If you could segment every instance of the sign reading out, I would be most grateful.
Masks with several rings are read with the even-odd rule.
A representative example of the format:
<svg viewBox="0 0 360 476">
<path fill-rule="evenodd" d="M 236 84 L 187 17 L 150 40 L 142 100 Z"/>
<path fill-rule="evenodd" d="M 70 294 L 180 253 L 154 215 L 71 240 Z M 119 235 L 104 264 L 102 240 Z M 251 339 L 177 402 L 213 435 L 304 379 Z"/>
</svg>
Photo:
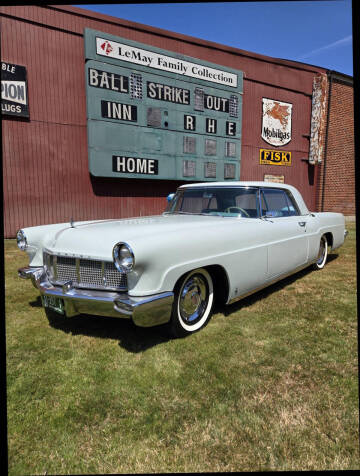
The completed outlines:
<svg viewBox="0 0 360 476">
<path fill-rule="evenodd" d="M 181 56 L 152 47 L 91 30 L 85 28 L 86 81 L 89 166 L 90 171 L 94 176 L 177 180 L 219 180 L 240 178 L 242 93 L 242 72 Z"/>
<path fill-rule="evenodd" d="M 1 111 L 3 115 L 6 115 L 29 118 L 29 110 L 27 86 L 26 70 L 25 66 L 21 66 L 4 62 L 1 62 Z"/>
</svg>

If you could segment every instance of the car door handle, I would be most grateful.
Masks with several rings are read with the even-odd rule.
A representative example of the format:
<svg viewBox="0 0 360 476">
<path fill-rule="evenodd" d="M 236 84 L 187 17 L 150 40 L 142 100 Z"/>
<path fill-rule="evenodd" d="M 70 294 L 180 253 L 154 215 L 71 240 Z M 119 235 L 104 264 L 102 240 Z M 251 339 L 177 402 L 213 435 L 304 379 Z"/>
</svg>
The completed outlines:
<svg viewBox="0 0 360 476">
<path fill-rule="evenodd" d="M 305 227 L 306 223 L 307 222 L 298 222 L 299 226 L 304 227 Z"/>
</svg>

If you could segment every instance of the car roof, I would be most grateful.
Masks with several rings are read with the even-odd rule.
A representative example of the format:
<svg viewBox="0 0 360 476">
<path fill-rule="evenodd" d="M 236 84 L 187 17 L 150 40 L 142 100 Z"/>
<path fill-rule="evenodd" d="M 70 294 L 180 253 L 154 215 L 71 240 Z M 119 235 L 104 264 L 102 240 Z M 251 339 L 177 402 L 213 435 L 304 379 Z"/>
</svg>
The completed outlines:
<svg viewBox="0 0 360 476">
<path fill-rule="evenodd" d="M 293 188 L 292 186 L 284 183 L 280 183 L 260 181 L 227 181 L 225 182 L 207 182 L 187 184 L 182 185 L 178 188 L 187 188 L 210 187 L 221 187 L 252 186 L 257 187 L 286 188 L 290 189 Z"/>
<path fill-rule="evenodd" d="M 304 215 L 309 214 L 309 211 L 299 191 L 293 186 L 288 184 L 282 183 L 269 182 L 259 181 L 228 181 L 226 182 L 207 182 L 187 184 L 181 185 L 179 189 L 197 188 L 216 187 L 220 188 L 243 187 L 254 187 L 273 188 L 284 189 L 289 190 L 295 199 L 299 208 L 301 214 Z"/>
</svg>

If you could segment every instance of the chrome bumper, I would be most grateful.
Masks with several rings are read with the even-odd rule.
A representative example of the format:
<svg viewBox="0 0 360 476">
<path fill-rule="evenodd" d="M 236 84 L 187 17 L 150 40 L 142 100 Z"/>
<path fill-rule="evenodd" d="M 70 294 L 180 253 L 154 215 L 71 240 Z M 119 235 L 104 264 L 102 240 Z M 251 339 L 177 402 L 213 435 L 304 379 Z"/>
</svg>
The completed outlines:
<svg viewBox="0 0 360 476">
<path fill-rule="evenodd" d="M 23 279 L 31 279 L 32 283 L 40 292 L 41 296 L 50 296 L 61 298 L 64 303 L 64 308 L 66 316 L 71 317 L 81 313 L 125 318 L 132 319 L 135 324 L 142 327 L 150 327 L 168 322 L 170 319 L 174 297 L 173 292 L 166 292 L 150 296 L 138 297 L 132 297 L 125 293 L 73 288 L 71 285 L 55 286 L 49 282 L 47 275 L 42 267 L 26 267 L 18 270 L 19 277 Z"/>
</svg>

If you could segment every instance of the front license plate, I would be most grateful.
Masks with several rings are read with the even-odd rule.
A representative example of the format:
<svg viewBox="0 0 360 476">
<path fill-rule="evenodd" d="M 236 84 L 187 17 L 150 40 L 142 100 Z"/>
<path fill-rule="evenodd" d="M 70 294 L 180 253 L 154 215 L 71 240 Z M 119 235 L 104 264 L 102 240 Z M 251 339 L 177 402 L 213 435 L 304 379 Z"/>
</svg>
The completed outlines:
<svg viewBox="0 0 360 476">
<path fill-rule="evenodd" d="M 65 314 L 64 307 L 64 301 L 60 298 L 59 298 L 52 296 L 42 295 L 43 301 L 43 306 L 47 308 L 51 309 L 61 314 Z"/>
</svg>

